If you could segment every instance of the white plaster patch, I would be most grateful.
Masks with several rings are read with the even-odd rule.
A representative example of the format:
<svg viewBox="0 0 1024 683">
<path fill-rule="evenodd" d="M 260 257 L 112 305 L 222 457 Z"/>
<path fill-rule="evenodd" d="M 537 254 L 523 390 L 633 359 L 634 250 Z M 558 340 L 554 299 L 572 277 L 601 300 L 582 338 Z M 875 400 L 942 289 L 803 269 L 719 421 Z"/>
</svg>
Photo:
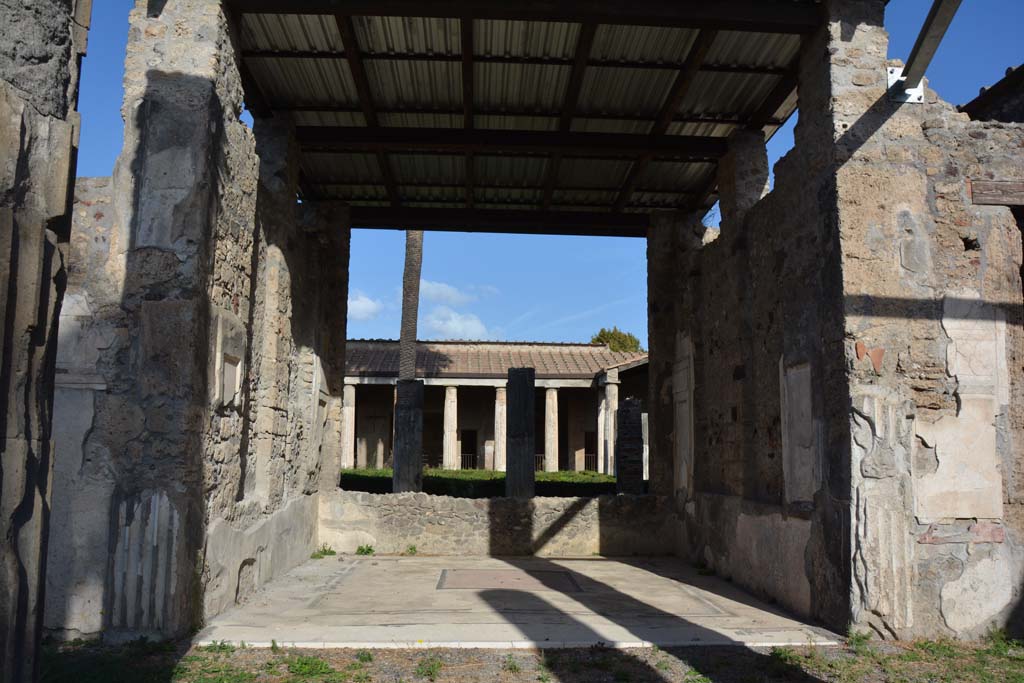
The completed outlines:
<svg viewBox="0 0 1024 683">
<path fill-rule="evenodd" d="M 918 421 L 915 431 L 927 447 L 934 447 L 938 466 L 935 472 L 917 477 L 915 512 L 923 523 L 946 518 L 1002 518 L 1002 477 L 997 449 L 995 419 L 1008 382 L 1005 355 L 1005 330 L 992 307 L 981 301 L 977 292 L 965 291 L 945 299 L 942 324 L 950 339 L 947 349 L 947 372 L 957 379 L 960 406 L 957 416 L 946 416 L 933 423 Z"/>
<path fill-rule="evenodd" d="M 997 556 L 984 558 L 970 562 L 958 580 L 946 583 L 941 590 L 941 611 L 947 625 L 959 635 L 973 635 L 973 631 L 984 626 L 1009 604 L 1013 596 L 1013 582 L 1010 571 L 1010 564 L 1006 559 Z"/>
<path fill-rule="evenodd" d="M 675 360 L 673 368 L 674 420 L 674 452 L 675 488 L 689 497 L 693 487 L 693 456 L 694 446 L 693 423 L 694 398 L 693 375 L 693 345 L 689 337 L 679 333 L 676 338 L 675 351 Z"/>
</svg>

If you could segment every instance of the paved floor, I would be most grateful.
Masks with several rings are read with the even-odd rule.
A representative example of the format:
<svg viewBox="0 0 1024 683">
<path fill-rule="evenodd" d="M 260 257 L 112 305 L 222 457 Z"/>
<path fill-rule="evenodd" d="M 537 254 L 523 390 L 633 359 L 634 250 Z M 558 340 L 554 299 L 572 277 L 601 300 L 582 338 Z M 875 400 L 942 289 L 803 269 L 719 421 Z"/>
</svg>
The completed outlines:
<svg viewBox="0 0 1024 683">
<path fill-rule="evenodd" d="M 428 557 L 341 557 L 312 560 L 268 585 L 245 604 L 217 616 L 196 638 L 200 645 L 222 640 L 266 647 L 272 642 L 303 647 L 396 647 L 549 648 L 601 645 L 624 647 L 744 644 L 752 646 L 826 644 L 837 642 L 838 636 L 788 617 L 719 578 L 703 576 L 673 558 L 619 560 L 594 557 L 577 559 Z"/>
</svg>

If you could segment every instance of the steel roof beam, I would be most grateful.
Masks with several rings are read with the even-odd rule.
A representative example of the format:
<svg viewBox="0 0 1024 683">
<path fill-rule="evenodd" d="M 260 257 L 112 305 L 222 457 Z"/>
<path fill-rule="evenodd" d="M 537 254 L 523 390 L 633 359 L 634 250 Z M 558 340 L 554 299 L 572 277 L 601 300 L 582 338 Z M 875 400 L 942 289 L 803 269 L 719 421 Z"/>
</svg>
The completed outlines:
<svg viewBox="0 0 1024 683">
<path fill-rule="evenodd" d="M 463 154 L 469 152 L 477 153 L 500 152 L 526 154 L 559 154 L 582 157 L 635 156 L 647 155 L 698 160 L 717 159 L 726 152 L 725 138 L 669 135 L 657 136 L 626 134 L 505 130 L 467 130 L 456 128 L 391 128 L 304 126 L 296 129 L 297 140 L 303 148 L 311 150 L 371 152 L 429 151 Z"/>
<path fill-rule="evenodd" d="M 592 49 L 598 25 L 590 23 L 584 23 L 580 27 L 575 49 L 574 62 L 564 97 L 562 110 L 559 123 L 559 129 L 562 133 L 571 131 L 572 122 L 578 103 L 588 59 Z M 556 153 L 548 162 L 541 205 L 545 211 L 550 207 L 562 159 L 561 155 Z"/>
<path fill-rule="evenodd" d="M 491 0 L 325 0 L 229 0 L 232 7 L 246 13 L 283 14 L 334 14 L 380 16 L 451 18 L 467 17 L 482 19 L 581 22 L 620 25 L 638 25 L 798 34 L 810 33 L 823 24 L 823 16 L 818 3 L 775 0 L 732 0 L 712 3 L 705 0 L 633 0 L 629 2 L 611 2 L 607 0 L 519 0 L 515 2 L 495 2 Z"/>
<path fill-rule="evenodd" d="M 473 19 L 463 17 L 460 22 L 462 91 L 463 97 L 463 127 L 467 130 L 471 130 L 475 127 L 474 114 L 474 46 Z M 474 203 L 475 165 L 473 154 L 468 152 L 465 159 L 465 200 L 467 207 L 472 208 Z"/>
<path fill-rule="evenodd" d="M 673 123 L 718 124 L 746 124 L 749 118 L 733 113 L 716 114 L 712 113 L 703 114 L 676 114 L 673 118 Z M 352 105 L 303 104 L 292 105 L 272 106 L 273 110 L 282 111 L 318 113 L 360 113 L 362 108 Z M 579 119 L 610 120 L 652 123 L 656 114 L 644 115 L 610 112 L 576 111 L 574 118 Z M 484 109 L 476 108 L 474 112 L 476 116 L 513 116 L 547 118 L 560 118 L 563 113 L 559 111 L 538 111 L 530 109 Z M 397 114 L 402 115 L 408 114 L 462 116 L 462 110 L 450 110 L 427 109 L 412 107 L 389 107 L 376 109 L 379 115 Z M 779 119 L 771 119 L 764 125 L 782 125 L 783 121 Z"/>
<path fill-rule="evenodd" d="M 343 15 L 335 15 L 335 22 L 341 36 L 342 44 L 345 49 L 346 59 L 355 84 L 361 108 L 368 127 L 375 128 L 379 125 L 372 95 L 365 67 L 362 62 L 358 42 L 351 17 Z M 385 152 L 382 150 L 377 152 L 377 161 L 389 199 L 394 207 L 401 203 L 389 161 Z"/>
<path fill-rule="evenodd" d="M 406 230 L 411 229 L 430 231 L 517 234 L 645 237 L 650 220 L 648 215 L 639 213 L 617 214 L 606 212 L 586 212 L 486 209 L 458 209 L 411 207 L 368 207 L 352 206 L 350 210 L 350 223 L 353 228 Z"/>
<path fill-rule="evenodd" d="M 698 35 L 692 46 L 667 95 L 651 131 L 651 136 L 663 136 L 673 121 L 685 96 L 699 72 L 699 68 L 706 58 L 717 35 L 717 30 L 704 30 Z M 633 164 L 627 175 L 615 204 L 616 211 L 620 211 L 628 204 L 630 196 L 644 171 L 653 158 L 650 152 L 642 154 Z"/>
<path fill-rule="evenodd" d="M 962 0 L 934 0 L 933 4 L 903 70 L 904 80 L 901 85 L 904 90 L 913 89 L 920 85 L 926 71 L 954 17 Z"/>
<path fill-rule="evenodd" d="M 576 61 L 571 58 L 504 55 L 474 55 L 474 61 L 483 64 L 534 65 L 541 66 L 572 67 Z M 345 51 L 285 51 L 248 49 L 241 52 L 243 57 L 261 59 L 328 59 L 345 60 Z M 363 52 L 359 57 L 364 61 L 400 61 L 456 63 L 461 62 L 461 55 L 437 53 L 381 53 Z M 784 75 L 787 71 L 786 67 L 768 65 L 711 63 L 700 65 L 700 72 L 766 75 Z M 585 66 L 601 68 L 618 68 L 642 70 L 679 70 L 685 65 L 680 62 L 647 62 L 643 61 L 589 58 Z"/>
</svg>

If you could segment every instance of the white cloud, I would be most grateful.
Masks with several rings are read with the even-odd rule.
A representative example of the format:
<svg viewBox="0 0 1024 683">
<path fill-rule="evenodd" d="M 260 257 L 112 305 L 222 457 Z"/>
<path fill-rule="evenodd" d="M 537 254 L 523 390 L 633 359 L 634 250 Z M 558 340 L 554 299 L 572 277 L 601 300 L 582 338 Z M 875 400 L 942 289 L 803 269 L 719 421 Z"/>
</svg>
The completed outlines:
<svg viewBox="0 0 1024 683">
<path fill-rule="evenodd" d="M 474 301 L 476 297 L 446 283 L 430 281 L 425 279 L 421 279 L 420 286 L 420 296 L 422 300 L 437 302 L 451 306 L 460 306 Z"/>
<path fill-rule="evenodd" d="M 443 339 L 476 340 L 488 339 L 491 335 L 482 321 L 475 315 L 467 313 L 459 313 L 446 306 L 437 306 L 425 318 L 424 323 L 433 336 Z"/>
<path fill-rule="evenodd" d="M 348 300 L 348 316 L 351 320 L 362 321 L 366 321 L 371 320 L 377 317 L 383 309 L 383 304 L 380 300 L 373 299 L 357 289 L 350 293 Z"/>
</svg>

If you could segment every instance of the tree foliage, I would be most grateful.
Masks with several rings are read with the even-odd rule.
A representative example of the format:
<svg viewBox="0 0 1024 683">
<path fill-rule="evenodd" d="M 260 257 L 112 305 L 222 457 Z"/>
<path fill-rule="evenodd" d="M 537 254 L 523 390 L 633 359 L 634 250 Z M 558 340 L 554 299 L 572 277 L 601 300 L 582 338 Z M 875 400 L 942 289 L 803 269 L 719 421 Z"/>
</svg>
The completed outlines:
<svg viewBox="0 0 1024 683">
<path fill-rule="evenodd" d="M 611 351 L 622 352 L 642 352 L 639 339 L 635 335 L 621 330 L 616 326 L 609 329 L 603 328 L 591 338 L 591 343 L 598 344 L 607 344 Z"/>
</svg>

